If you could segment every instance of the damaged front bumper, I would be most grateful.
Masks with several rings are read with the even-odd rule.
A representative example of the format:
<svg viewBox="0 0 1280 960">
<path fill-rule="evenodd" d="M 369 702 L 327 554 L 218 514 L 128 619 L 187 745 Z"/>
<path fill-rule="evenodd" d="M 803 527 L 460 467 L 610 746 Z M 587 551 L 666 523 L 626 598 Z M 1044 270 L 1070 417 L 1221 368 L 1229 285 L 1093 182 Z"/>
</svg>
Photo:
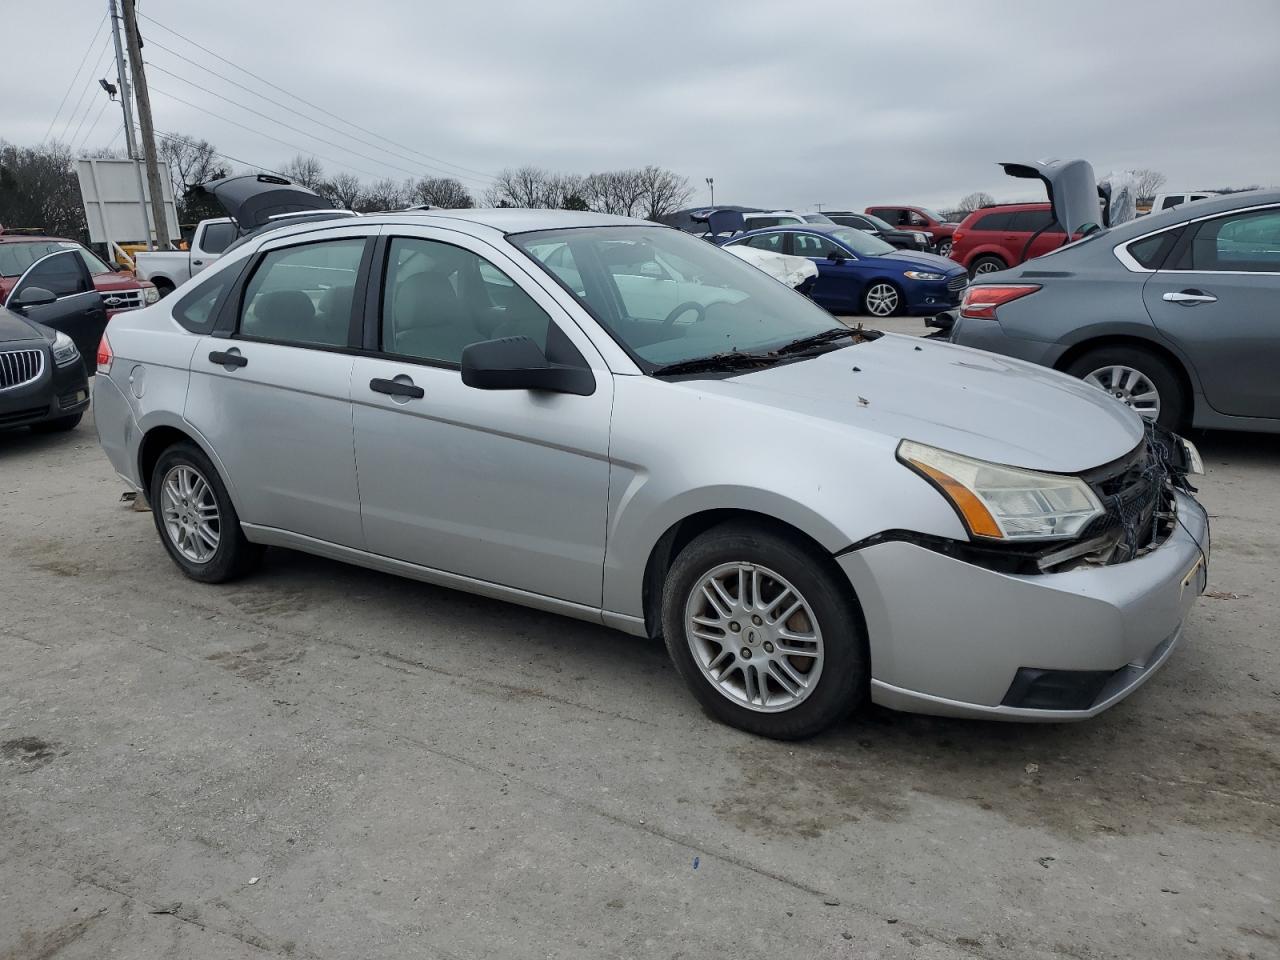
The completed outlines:
<svg viewBox="0 0 1280 960">
<path fill-rule="evenodd" d="M 1208 518 L 1203 508 L 1189 494 L 1175 494 L 1177 524 L 1160 546 L 1130 561 L 1104 566 L 1084 566 L 1061 573 L 1005 574 L 903 540 L 877 543 L 837 558 L 860 600 L 866 622 L 872 665 L 872 700 L 892 708 L 935 715 L 1031 721 L 1063 721 L 1093 717 L 1134 691 L 1162 665 L 1180 641 L 1186 613 L 1206 585 L 1209 544 Z"/>
</svg>

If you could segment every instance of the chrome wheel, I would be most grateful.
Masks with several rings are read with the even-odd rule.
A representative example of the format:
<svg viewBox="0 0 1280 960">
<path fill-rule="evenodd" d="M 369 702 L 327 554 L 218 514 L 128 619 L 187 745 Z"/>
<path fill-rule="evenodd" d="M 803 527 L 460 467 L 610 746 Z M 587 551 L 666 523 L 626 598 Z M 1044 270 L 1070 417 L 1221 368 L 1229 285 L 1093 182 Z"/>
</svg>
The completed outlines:
<svg viewBox="0 0 1280 960">
<path fill-rule="evenodd" d="M 818 685 L 823 665 L 823 642 L 820 627 L 809 604 L 794 586 L 769 568 L 748 563 L 730 563 L 718 565 L 698 580 L 685 605 L 685 633 L 691 652 L 701 672 L 721 694 L 736 704 L 758 712 L 774 713 L 792 709 L 807 698 Z"/>
<path fill-rule="evenodd" d="M 973 272 L 975 276 L 991 273 L 998 272 L 1005 267 L 991 260 L 983 260 L 975 265 Z"/>
<path fill-rule="evenodd" d="M 1095 370 L 1084 377 L 1084 381 L 1107 392 L 1133 409 L 1145 418 L 1157 421 L 1161 411 L 1161 400 L 1158 389 L 1148 376 L 1134 368 L 1122 365 L 1110 365 Z"/>
<path fill-rule="evenodd" d="M 893 285 L 886 283 L 874 284 L 866 293 L 865 300 L 866 309 L 869 314 L 879 317 L 889 317 L 897 310 L 899 302 L 899 295 L 897 290 Z"/>
<path fill-rule="evenodd" d="M 936 249 L 939 256 L 948 257 L 950 256 L 952 250 L 953 244 L 950 238 L 939 242 Z"/>
<path fill-rule="evenodd" d="M 220 514 L 214 492 L 207 480 L 197 469 L 188 464 L 177 464 L 164 475 L 161 486 L 161 512 L 164 529 L 172 544 L 185 559 L 202 565 L 212 559 L 219 545 L 221 528 Z"/>
</svg>

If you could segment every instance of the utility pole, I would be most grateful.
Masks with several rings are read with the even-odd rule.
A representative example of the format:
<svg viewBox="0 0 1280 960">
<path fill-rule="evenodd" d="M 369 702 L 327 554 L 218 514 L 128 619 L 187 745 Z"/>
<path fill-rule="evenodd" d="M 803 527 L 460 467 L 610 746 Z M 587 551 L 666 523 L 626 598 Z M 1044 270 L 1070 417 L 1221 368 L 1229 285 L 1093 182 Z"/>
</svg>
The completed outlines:
<svg viewBox="0 0 1280 960">
<path fill-rule="evenodd" d="M 714 196 L 714 177 L 706 177 L 705 181 L 709 188 L 710 192 L 710 196 L 711 206 L 715 207 Z"/>
<path fill-rule="evenodd" d="M 149 95 L 145 75 L 136 16 L 135 0 L 122 0 L 125 31 L 132 74 L 134 81 L 141 133 L 143 157 L 145 161 L 147 180 L 151 202 L 152 220 L 157 244 L 162 249 L 167 249 L 170 245 L 163 195 L 157 159 Z"/>
<path fill-rule="evenodd" d="M 131 89 L 124 64 L 124 56 L 120 31 L 120 21 L 116 0 L 108 0 L 109 12 L 114 42 L 118 87 L 124 122 L 127 152 L 131 159 L 137 159 L 137 146 L 135 141 L 132 111 L 132 98 Z"/>
</svg>

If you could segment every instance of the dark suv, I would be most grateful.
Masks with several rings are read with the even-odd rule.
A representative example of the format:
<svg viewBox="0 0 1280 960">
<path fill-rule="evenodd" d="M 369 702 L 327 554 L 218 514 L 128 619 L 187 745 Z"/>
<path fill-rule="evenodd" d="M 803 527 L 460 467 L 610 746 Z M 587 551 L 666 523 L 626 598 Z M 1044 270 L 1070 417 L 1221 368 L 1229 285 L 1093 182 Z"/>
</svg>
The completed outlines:
<svg viewBox="0 0 1280 960">
<path fill-rule="evenodd" d="M 1064 244 L 1066 238 L 1061 226 L 1056 223 L 1050 203 L 1024 203 L 984 207 L 968 215 L 953 235 L 951 257 L 965 267 L 972 277 L 1003 270 L 1056 249 Z"/>
</svg>

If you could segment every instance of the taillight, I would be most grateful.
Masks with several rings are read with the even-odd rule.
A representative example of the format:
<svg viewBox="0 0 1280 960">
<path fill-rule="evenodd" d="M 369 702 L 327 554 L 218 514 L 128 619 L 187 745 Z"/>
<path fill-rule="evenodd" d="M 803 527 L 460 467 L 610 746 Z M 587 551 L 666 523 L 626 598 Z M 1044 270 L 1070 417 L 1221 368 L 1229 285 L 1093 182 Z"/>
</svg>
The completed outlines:
<svg viewBox="0 0 1280 960">
<path fill-rule="evenodd" d="M 99 344 L 96 357 L 96 371 L 101 374 L 109 373 L 111 368 L 113 357 L 113 353 L 109 341 L 105 332 L 104 333 Z"/>
<path fill-rule="evenodd" d="M 962 231 L 956 231 L 952 236 L 953 246 L 958 244 L 964 235 Z"/>
<path fill-rule="evenodd" d="M 998 307 L 1038 291 L 1042 287 L 1036 283 L 1023 285 L 983 285 L 971 286 L 966 290 L 961 307 L 961 316 L 967 318 L 995 320 Z"/>
</svg>

